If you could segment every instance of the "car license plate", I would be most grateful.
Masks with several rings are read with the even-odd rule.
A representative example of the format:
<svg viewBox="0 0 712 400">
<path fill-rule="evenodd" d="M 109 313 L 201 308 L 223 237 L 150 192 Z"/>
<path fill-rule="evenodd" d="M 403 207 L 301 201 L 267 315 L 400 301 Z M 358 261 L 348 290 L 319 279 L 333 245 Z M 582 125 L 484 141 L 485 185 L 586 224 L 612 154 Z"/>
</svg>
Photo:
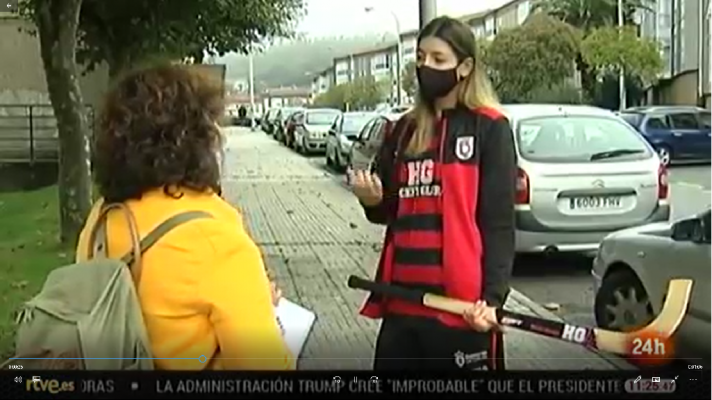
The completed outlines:
<svg viewBox="0 0 712 400">
<path fill-rule="evenodd" d="M 622 198 L 619 196 L 587 196 L 585 197 L 574 197 L 569 200 L 570 209 L 574 210 L 599 209 L 613 209 L 620 208 L 622 203 Z"/>
</svg>

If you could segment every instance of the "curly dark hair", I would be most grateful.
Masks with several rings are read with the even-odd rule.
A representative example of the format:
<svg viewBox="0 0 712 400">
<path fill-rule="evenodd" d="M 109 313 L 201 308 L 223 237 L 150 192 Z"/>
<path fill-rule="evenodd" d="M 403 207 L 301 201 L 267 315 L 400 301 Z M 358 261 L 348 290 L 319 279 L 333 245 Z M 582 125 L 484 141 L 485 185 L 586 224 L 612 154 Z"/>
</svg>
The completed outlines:
<svg viewBox="0 0 712 400">
<path fill-rule="evenodd" d="M 152 189 L 161 188 L 169 195 L 180 197 L 182 188 L 203 192 L 212 191 L 219 193 L 220 170 L 217 153 L 221 149 L 222 137 L 217 123 L 223 112 L 223 93 L 220 83 L 210 78 L 205 71 L 196 66 L 176 64 L 163 64 L 133 71 L 119 79 L 107 95 L 98 119 L 93 156 L 93 173 L 101 195 L 108 202 L 121 202 L 131 199 L 140 199 L 142 194 Z"/>
</svg>

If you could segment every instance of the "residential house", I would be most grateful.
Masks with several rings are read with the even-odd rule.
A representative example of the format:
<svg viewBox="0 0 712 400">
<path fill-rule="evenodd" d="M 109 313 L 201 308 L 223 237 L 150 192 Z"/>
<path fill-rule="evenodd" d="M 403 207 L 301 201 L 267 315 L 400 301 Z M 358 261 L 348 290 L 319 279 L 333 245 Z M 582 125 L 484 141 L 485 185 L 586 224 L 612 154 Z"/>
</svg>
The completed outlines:
<svg viewBox="0 0 712 400">
<path fill-rule="evenodd" d="M 657 83 L 648 90 L 648 102 L 654 104 L 702 105 L 710 106 L 710 35 L 708 15 L 711 0 L 656 0 L 650 8 L 640 13 L 641 36 L 656 40 L 660 43 L 664 67 Z"/>
<path fill-rule="evenodd" d="M 248 116 L 251 115 L 251 111 L 254 112 L 255 117 L 259 117 L 263 115 L 265 110 L 263 95 L 259 93 L 254 93 L 254 110 L 252 110 L 253 98 L 244 92 L 234 92 L 227 95 L 225 101 L 225 114 L 233 117 L 237 117 L 240 108 L 243 107 L 247 110 Z"/>
<path fill-rule="evenodd" d="M 311 97 L 311 92 L 310 88 L 290 87 L 283 87 L 279 88 L 266 89 L 260 96 L 262 100 L 262 105 L 264 109 L 268 109 L 274 107 L 299 106 L 303 106 L 308 104 Z"/>
</svg>

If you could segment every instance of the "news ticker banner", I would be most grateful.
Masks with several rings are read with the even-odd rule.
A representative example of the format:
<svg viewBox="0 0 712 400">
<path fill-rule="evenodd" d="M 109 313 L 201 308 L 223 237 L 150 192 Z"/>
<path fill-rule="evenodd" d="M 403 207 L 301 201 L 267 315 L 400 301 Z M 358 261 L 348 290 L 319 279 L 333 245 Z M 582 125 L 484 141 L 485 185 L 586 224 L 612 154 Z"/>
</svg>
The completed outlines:
<svg viewBox="0 0 712 400">
<path fill-rule="evenodd" d="M 478 399 L 489 398 L 524 399 L 586 398 L 597 399 L 638 398 L 701 399 L 710 397 L 710 372 L 705 370 L 629 371 L 605 372 L 595 371 L 573 372 L 481 372 L 463 373 L 419 372 L 382 373 L 371 371 L 340 371 L 322 372 L 300 371 L 282 373 L 214 372 L 74 372 L 5 370 L 0 372 L 2 398 L 15 399 L 64 398 L 71 399 L 116 399 L 130 397 L 158 399 L 177 399 L 204 396 L 212 398 L 280 398 L 292 398 L 304 396 L 311 398 L 410 398 L 443 395 L 447 398 Z"/>
</svg>

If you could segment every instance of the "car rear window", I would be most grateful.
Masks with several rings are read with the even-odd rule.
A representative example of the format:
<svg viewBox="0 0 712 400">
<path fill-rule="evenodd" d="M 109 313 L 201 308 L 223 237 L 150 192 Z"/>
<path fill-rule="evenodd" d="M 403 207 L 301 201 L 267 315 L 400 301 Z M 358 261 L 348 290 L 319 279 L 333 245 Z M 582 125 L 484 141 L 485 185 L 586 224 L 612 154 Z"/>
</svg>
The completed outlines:
<svg viewBox="0 0 712 400">
<path fill-rule="evenodd" d="M 345 115 L 343 119 L 342 126 L 342 131 L 345 133 L 358 133 L 365 125 L 369 121 L 373 118 L 373 115 L 364 114 L 366 115 Z"/>
<path fill-rule="evenodd" d="M 642 115 L 641 115 L 637 113 L 620 113 L 619 115 L 621 118 L 632 126 L 637 128 L 640 124 L 641 118 L 642 120 Z"/>
<path fill-rule="evenodd" d="M 306 120 L 306 124 L 315 125 L 331 125 L 338 116 L 340 112 L 330 111 L 313 111 L 307 113 Z"/>
<path fill-rule="evenodd" d="M 522 120 L 518 123 L 516 137 L 520 155 L 524 158 L 532 161 L 547 162 L 594 162 L 632 160 L 649 158 L 651 154 L 650 150 L 641 137 L 627 124 L 617 119 L 604 117 L 586 116 L 556 116 L 554 117 L 541 117 Z"/>
</svg>

